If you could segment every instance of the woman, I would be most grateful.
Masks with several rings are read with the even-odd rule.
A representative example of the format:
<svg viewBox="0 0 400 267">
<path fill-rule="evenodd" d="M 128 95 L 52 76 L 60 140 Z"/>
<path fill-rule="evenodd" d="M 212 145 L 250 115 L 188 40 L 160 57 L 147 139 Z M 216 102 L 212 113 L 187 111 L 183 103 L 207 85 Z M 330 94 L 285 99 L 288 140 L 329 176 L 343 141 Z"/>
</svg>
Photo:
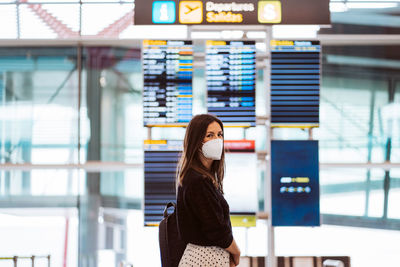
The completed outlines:
<svg viewBox="0 0 400 267">
<path fill-rule="evenodd" d="M 234 266 L 239 265 L 240 251 L 232 235 L 232 230 L 229 213 L 229 207 L 223 195 L 224 161 L 223 136 L 223 124 L 219 119 L 211 115 L 204 114 L 195 116 L 188 125 L 185 136 L 183 152 L 179 166 L 177 178 L 178 191 L 177 200 L 177 215 L 178 227 L 181 238 L 186 242 L 187 246 L 178 267 L 195 266 Z"/>
</svg>

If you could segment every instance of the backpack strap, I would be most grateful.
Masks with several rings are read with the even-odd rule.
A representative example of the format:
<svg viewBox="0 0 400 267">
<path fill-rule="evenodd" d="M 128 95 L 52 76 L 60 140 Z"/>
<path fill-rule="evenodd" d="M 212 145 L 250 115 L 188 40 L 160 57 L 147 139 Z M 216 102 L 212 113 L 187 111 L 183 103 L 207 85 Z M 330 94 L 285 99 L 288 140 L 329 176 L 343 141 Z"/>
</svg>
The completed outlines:
<svg viewBox="0 0 400 267">
<path fill-rule="evenodd" d="M 176 207 L 176 204 L 172 202 L 169 202 L 165 207 L 163 214 L 164 219 L 165 218 L 168 217 L 168 208 L 173 206 L 175 211 Z"/>
<path fill-rule="evenodd" d="M 172 202 L 170 202 L 166 204 L 163 214 L 163 216 L 165 220 L 165 235 L 166 239 L 167 251 L 168 262 L 170 263 L 171 259 L 171 253 L 169 249 L 169 242 L 168 227 L 169 229 L 168 220 L 168 216 L 169 216 L 168 212 L 168 208 L 173 207 L 174 207 L 174 212 L 176 208 L 176 204 Z"/>
</svg>

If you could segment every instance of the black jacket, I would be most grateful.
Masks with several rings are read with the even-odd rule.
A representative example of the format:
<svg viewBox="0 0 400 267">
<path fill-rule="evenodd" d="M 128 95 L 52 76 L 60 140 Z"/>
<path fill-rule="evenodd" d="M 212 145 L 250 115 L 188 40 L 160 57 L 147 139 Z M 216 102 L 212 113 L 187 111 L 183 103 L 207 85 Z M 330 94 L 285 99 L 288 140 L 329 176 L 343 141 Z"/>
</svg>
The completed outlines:
<svg viewBox="0 0 400 267">
<path fill-rule="evenodd" d="M 205 246 L 218 246 L 222 248 L 228 248 L 233 240 L 231 223 L 229 213 L 229 206 L 221 192 L 217 190 L 210 179 L 203 176 L 194 170 L 190 169 L 184 178 L 182 186 L 178 186 L 177 205 L 177 219 L 179 232 L 183 240 L 188 243 Z"/>
</svg>

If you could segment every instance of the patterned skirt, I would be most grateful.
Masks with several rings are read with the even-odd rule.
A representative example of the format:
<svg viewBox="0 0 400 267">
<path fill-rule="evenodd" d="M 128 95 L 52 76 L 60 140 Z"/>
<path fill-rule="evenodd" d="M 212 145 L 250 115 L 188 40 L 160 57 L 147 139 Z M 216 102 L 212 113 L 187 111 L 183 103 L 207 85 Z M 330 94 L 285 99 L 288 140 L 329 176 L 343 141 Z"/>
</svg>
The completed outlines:
<svg viewBox="0 0 400 267">
<path fill-rule="evenodd" d="M 197 266 L 206 267 L 229 267 L 230 259 L 230 254 L 225 250 L 219 247 L 215 246 L 202 246 L 196 245 L 189 243 L 187 246 L 181 259 L 178 267 L 199 267 Z"/>
</svg>

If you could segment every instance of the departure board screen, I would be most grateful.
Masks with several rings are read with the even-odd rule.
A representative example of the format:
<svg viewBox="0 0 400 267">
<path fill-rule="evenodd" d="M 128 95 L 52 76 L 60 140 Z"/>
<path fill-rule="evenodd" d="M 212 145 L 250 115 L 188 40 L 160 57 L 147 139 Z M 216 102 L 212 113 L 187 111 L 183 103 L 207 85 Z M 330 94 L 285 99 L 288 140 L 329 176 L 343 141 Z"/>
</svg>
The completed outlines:
<svg viewBox="0 0 400 267">
<path fill-rule="evenodd" d="M 144 126 L 151 126 L 164 125 L 175 126 L 179 126 L 186 125 L 192 117 L 192 83 L 193 61 L 193 50 L 192 41 L 177 41 L 155 40 L 143 40 L 143 57 L 142 59 L 144 80 L 143 99 Z"/>
<path fill-rule="evenodd" d="M 163 212 L 165 207 L 168 202 L 172 202 L 176 203 L 175 186 L 175 182 L 177 165 L 182 149 L 182 141 L 150 140 L 146 140 L 144 146 L 144 222 L 145 226 L 157 226 L 163 217 Z"/>
<path fill-rule="evenodd" d="M 175 140 L 146 140 L 144 143 L 144 226 L 157 226 L 162 219 L 165 206 L 168 202 L 176 202 L 176 192 L 175 183 L 177 166 L 183 147 L 183 141 Z M 254 218 L 249 225 L 255 223 L 255 217 L 253 216 L 257 210 L 258 205 L 257 194 L 257 174 L 256 170 L 257 156 L 254 152 L 255 146 L 254 140 L 225 140 L 224 144 L 225 148 L 229 148 L 232 153 L 226 153 L 225 161 L 226 163 L 226 173 L 224 181 L 224 190 L 226 199 L 230 206 L 231 213 L 243 219 Z M 243 223 L 236 217 L 234 225 L 240 225 Z M 243 168 L 243 162 L 246 162 L 247 168 Z"/>
<path fill-rule="evenodd" d="M 226 126 L 255 126 L 256 121 L 255 114 L 255 93 L 256 71 L 256 53 L 254 41 L 207 41 L 206 56 L 207 91 L 208 93 L 207 104 L 209 113 L 215 115 L 223 121 Z"/>
<path fill-rule="evenodd" d="M 318 141 L 292 141 L 274 140 L 271 144 L 271 169 L 272 223 L 273 226 L 320 226 L 319 186 L 319 168 Z"/>
<path fill-rule="evenodd" d="M 321 73 L 320 57 L 321 47 L 319 41 L 279 41 L 273 40 L 271 43 L 271 120 L 272 126 L 287 125 L 303 127 L 306 126 L 318 126 L 319 122 L 320 77 Z"/>
</svg>

